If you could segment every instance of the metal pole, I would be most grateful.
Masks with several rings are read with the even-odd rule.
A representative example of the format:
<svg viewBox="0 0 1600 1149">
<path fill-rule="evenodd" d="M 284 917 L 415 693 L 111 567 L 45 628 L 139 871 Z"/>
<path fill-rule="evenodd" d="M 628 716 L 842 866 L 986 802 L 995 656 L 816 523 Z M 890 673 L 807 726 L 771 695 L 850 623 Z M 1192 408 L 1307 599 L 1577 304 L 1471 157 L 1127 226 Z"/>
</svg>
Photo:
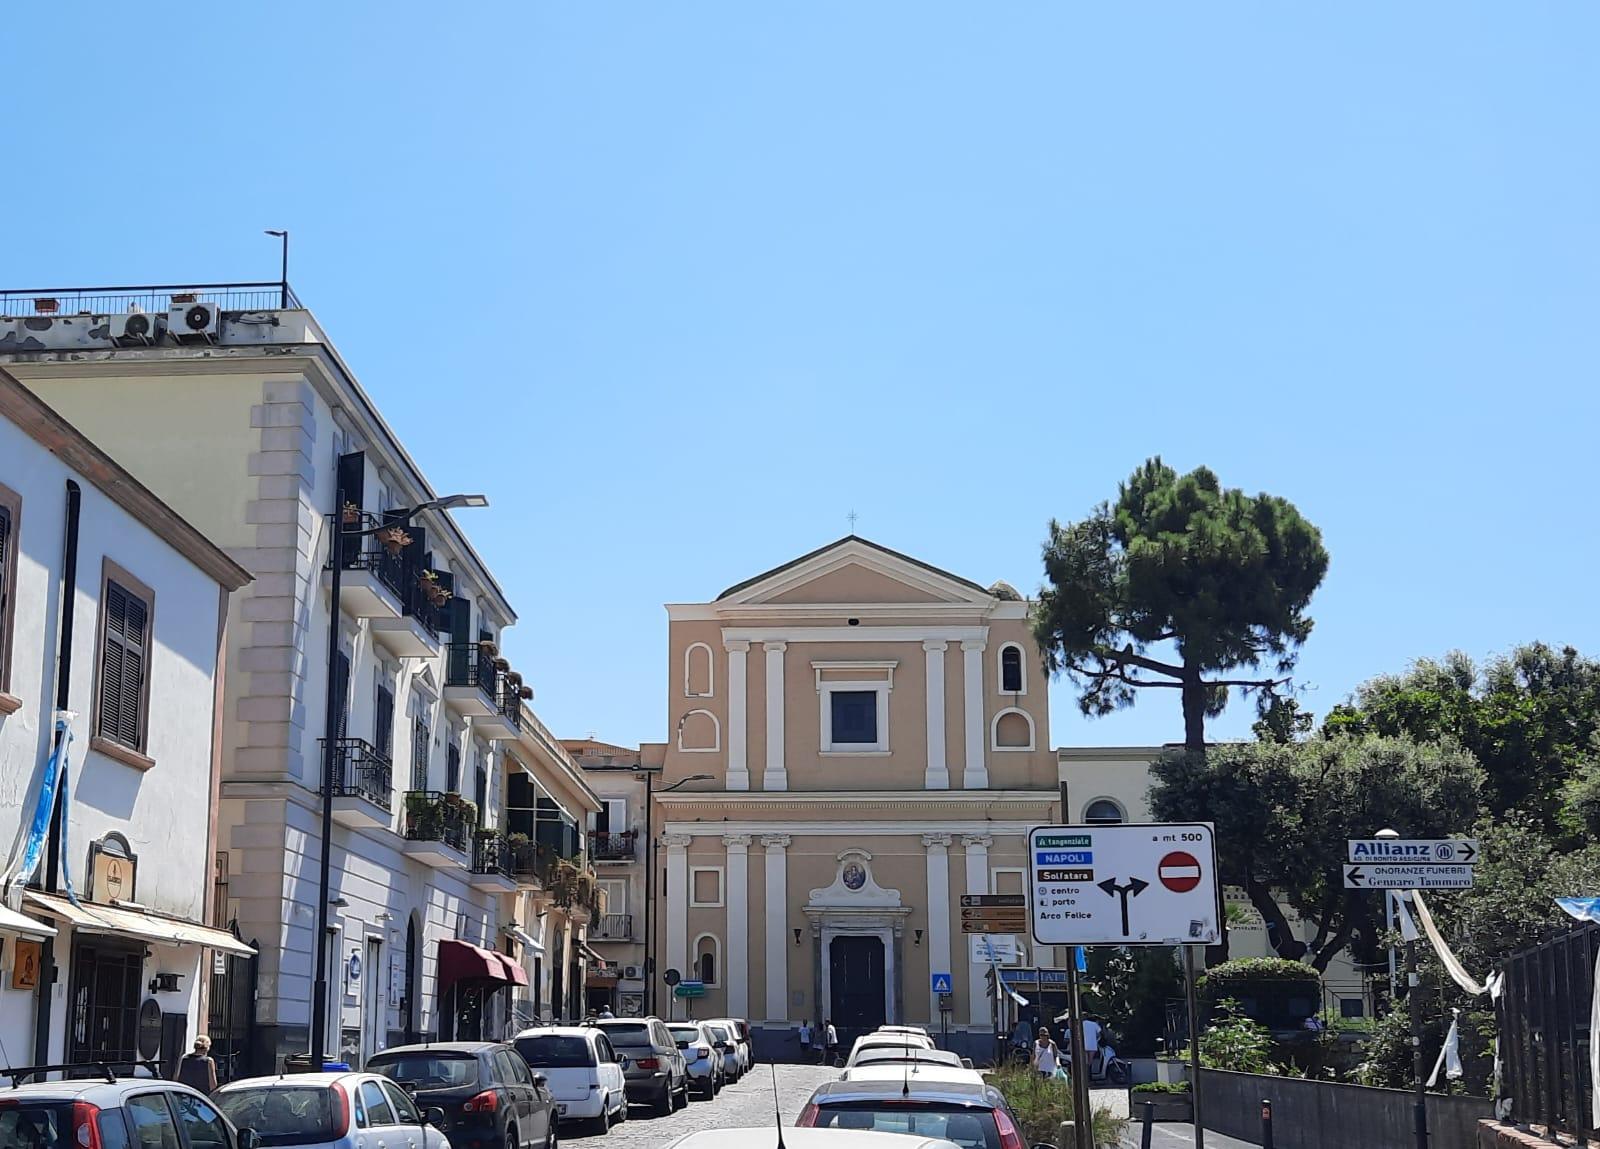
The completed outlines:
<svg viewBox="0 0 1600 1149">
<path fill-rule="evenodd" d="M 1428 1136 L 1423 1064 L 1420 980 L 1417 971 L 1416 940 L 1412 939 L 1405 942 L 1405 963 L 1407 979 L 1407 993 L 1410 1017 L 1414 1087 L 1414 1129 L 1416 1149 L 1427 1149 Z"/>
<path fill-rule="evenodd" d="M 1088 1080 L 1090 1069 L 1084 1044 L 1076 956 L 1069 946 L 1067 965 L 1067 980 L 1070 1045 L 1072 1064 L 1070 1079 L 1074 1102 L 1074 1127 L 1077 1149 L 1094 1149 L 1092 1137 L 1092 1112 L 1090 1106 Z"/>
<path fill-rule="evenodd" d="M 1388 950 L 1388 961 L 1391 1004 L 1398 996 L 1398 971 L 1396 950 L 1391 940 Z M 1385 890 L 1386 928 L 1391 937 L 1396 929 L 1395 895 L 1393 891 Z"/>
<path fill-rule="evenodd" d="M 1263 1099 L 1261 1103 L 1261 1149 L 1274 1149 L 1272 1118 L 1272 1103 L 1270 1099 Z"/>
<path fill-rule="evenodd" d="M 328 1006 L 327 936 L 331 870 L 332 797 L 340 700 L 337 696 L 337 660 L 339 649 L 342 554 L 342 522 L 343 490 L 337 483 L 330 532 L 330 615 L 328 633 L 322 775 L 322 797 L 319 874 L 316 917 L 315 964 L 309 1048 L 312 1072 L 321 1072 L 324 1061 Z"/>
<path fill-rule="evenodd" d="M 1154 1106 L 1153 1102 L 1145 1101 L 1143 1105 L 1143 1119 L 1140 1145 L 1142 1149 L 1151 1149 L 1152 1144 L 1154 1117 Z"/>
<path fill-rule="evenodd" d="M 654 881 L 655 870 L 654 853 L 652 782 L 653 774 L 646 769 L 645 775 L 645 823 L 646 843 L 645 858 L 646 872 L 644 918 L 644 1017 L 654 1016 L 655 1011 L 655 950 L 652 920 L 652 909 L 655 898 Z"/>
<path fill-rule="evenodd" d="M 1202 1095 L 1200 1076 L 1199 1029 L 1199 1017 L 1196 984 L 1195 946 L 1183 946 L 1188 1024 L 1190 1032 L 1190 1063 L 1189 1070 L 1191 1098 L 1193 1114 L 1193 1137 L 1195 1149 L 1204 1149 L 1204 1129 Z"/>
<path fill-rule="evenodd" d="M 289 287 L 287 275 L 288 261 L 289 233 L 285 228 L 282 235 L 281 266 L 281 301 L 280 305 L 282 309 L 289 309 Z"/>
</svg>

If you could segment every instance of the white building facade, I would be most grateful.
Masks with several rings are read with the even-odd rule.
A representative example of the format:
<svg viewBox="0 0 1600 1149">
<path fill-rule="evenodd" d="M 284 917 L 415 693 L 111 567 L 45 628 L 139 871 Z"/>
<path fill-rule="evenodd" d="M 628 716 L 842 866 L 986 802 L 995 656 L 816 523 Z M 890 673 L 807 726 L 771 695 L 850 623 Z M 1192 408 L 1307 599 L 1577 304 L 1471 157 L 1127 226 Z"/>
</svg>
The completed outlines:
<svg viewBox="0 0 1600 1149">
<path fill-rule="evenodd" d="M 226 853 L 214 877 L 241 934 L 261 948 L 248 1035 L 230 1035 L 234 1069 L 266 1072 L 308 1049 L 317 945 L 327 952 L 330 988 L 325 1048 L 354 1063 L 389 1045 L 425 1037 L 499 1035 L 529 994 L 538 935 L 520 915 L 520 892 L 543 883 L 526 850 L 521 875 L 503 822 L 512 777 L 531 777 L 507 749 L 521 738 L 531 690 L 505 659 L 499 643 L 516 616 L 491 572 L 447 512 L 404 513 L 437 496 L 308 311 L 244 293 L 171 292 L 152 299 L 133 292 L 108 300 L 117 313 L 0 323 L 0 359 L 57 410 L 86 425 L 112 456 L 178 507 L 255 576 L 231 605 L 218 832 Z M 333 673 L 337 705 L 328 932 L 316 938 L 322 771 L 331 626 L 338 631 Z M 332 608 L 330 545 L 335 513 L 347 535 L 340 544 L 342 590 L 337 612 Z M 119 336 L 142 306 L 155 325 L 143 338 Z M 581 869 L 582 835 L 575 829 L 570 852 Z M 565 814 L 581 830 L 586 809 Z"/>
<path fill-rule="evenodd" d="M 4 371 L 0 371 L 0 837 L 8 854 L 0 910 L 0 1039 L 11 1065 L 156 1059 L 170 1067 L 206 1025 L 212 961 L 251 953 L 215 922 L 210 873 L 217 838 L 212 799 L 219 781 L 222 653 L 229 595 L 249 581 L 247 572 Z"/>
</svg>

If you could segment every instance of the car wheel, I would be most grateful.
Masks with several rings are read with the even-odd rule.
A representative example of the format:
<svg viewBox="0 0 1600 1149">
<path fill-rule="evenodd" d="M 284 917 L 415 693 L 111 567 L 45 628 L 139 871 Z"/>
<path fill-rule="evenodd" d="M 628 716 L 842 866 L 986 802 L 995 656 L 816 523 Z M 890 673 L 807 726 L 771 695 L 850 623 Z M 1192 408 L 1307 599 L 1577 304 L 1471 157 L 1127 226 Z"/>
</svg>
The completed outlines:
<svg viewBox="0 0 1600 1149">
<path fill-rule="evenodd" d="M 602 1098 L 602 1111 L 596 1123 L 598 1127 L 598 1134 L 605 1135 L 610 1132 L 612 1121 L 608 1098 Z"/>
<path fill-rule="evenodd" d="M 626 1097 L 625 1091 L 621 1096 L 621 1100 L 619 1105 L 616 1119 L 619 1124 L 627 1121 L 630 1113 L 629 1104 Z"/>
<path fill-rule="evenodd" d="M 506 1149 L 523 1149 L 520 1139 L 515 1128 L 507 1129 L 505 1141 Z"/>
<path fill-rule="evenodd" d="M 552 1112 L 548 1125 L 548 1129 L 545 1144 L 545 1149 L 557 1149 L 559 1134 L 559 1123 L 558 1116 Z"/>
<path fill-rule="evenodd" d="M 673 1111 L 673 1093 L 670 1081 L 664 1085 L 661 1097 L 653 1104 L 654 1113 L 658 1116 L 670 1115 Z"/>
</svg>

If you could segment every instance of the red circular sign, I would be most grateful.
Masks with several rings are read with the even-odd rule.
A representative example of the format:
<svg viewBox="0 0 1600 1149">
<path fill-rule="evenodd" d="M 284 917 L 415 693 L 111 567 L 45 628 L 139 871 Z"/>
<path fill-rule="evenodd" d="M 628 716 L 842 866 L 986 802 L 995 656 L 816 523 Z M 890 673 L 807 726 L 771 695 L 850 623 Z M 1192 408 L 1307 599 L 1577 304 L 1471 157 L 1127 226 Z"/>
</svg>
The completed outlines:
<svg viewBox="0 0 1600 1149">
<path fill-rule="evenodd" d="M 1182 893 L 1189 892 L 1199 885 L 1202 874 L 1199 862 L 1192 854 L 1182 851 L 1174 851 L 1165 855 L 1160 861 L 1158 868 L 1158 876 L 1163 886 L 1172 891 Z"/>
</svg>

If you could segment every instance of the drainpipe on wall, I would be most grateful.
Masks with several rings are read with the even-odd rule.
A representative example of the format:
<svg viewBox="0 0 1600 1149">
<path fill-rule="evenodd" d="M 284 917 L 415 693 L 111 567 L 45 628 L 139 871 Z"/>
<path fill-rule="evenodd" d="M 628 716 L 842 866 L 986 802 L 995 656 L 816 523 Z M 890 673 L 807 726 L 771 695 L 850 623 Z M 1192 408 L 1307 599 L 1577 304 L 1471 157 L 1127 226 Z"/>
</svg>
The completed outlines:
<svg viewBox="0 0 1600 1149">
<path fill-rule="evenodd" d="M 67 711 L 69 707 L 81 490 L 75 481 L 67 480 L 64 543 L 57 638 L 57 663 L 55 711 Z M 41 944 L 41 964 L 35 1029 L 34 1064 L 48 1064 L 53 993 L 57 977 L 53 937 L 46 937 Z M 56 786 L 46 841 L 46 859 L 45 890 L 53 892 L 58 889 L 62 807 L 60 797 L 62 787 Z M 60 754 L 67 731 L 63 725 L 55 724 L 53 752 Z"/>
</svg>

